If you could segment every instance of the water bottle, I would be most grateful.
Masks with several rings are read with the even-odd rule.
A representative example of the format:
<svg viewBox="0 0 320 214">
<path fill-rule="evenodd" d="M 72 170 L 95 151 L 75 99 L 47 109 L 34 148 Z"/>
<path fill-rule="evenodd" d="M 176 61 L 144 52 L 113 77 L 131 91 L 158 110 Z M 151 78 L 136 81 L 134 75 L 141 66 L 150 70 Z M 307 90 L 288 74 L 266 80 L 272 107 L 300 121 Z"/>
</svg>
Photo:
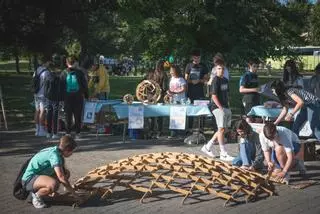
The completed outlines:
<svg viewBox="0 0 320 214">
<path fill-rule="evenodd" d="M 188 98 L 186 102 L 187 105 L 190 105 L 191 104 L 191 100 Z"/>
</svg>

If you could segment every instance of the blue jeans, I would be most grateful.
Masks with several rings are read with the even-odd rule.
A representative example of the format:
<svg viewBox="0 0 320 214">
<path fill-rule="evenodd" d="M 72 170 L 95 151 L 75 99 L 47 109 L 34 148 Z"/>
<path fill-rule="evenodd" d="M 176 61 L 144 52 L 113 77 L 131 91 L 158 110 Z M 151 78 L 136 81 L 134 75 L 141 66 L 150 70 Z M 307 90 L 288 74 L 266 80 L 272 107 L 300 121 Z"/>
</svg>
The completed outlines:
<svg viewBox="0 0 320 214">
<path fill-rule="evenodd" d="M 242 166 L 242 165 L 246 166 L 250 166 L 254 160 L 253 156 L 254 156 L 253 152 L 254 152 L 253 144 L 251 143 L 241 143 L 240 146 L 240 152 L 238 156 L 232 161 L 232 165 L 238 166 Z"/>
<path fill-rule="evenodd" d="M 274 149 L 272 149 L 271 157 L 271 161 L 275 164 L 275 168 L 276 168 L 280 169 L 281 167 L 279 161 L 277 160 L 276 153 Z M 293 146 L 294 150 L 293 151 L 295 155 L 300 151 L 301 145 L 297 142 L 293 142 Z"/>
<path fill-rule="evenodd" d="M 310 122 L 310 126 L 314 136 L 319 140 L 320 140 L 320 121 L 319 123 L 320 117 L 320 103 L 316 103 L 318 104 L 309 104 L 305 106 L 302 107 L 293 124 L 292 131 L 299 136 L 299 132 L 302 126 L 308 119 L 308 108 L 312 114 L 312 116 Z"/>
</svg>

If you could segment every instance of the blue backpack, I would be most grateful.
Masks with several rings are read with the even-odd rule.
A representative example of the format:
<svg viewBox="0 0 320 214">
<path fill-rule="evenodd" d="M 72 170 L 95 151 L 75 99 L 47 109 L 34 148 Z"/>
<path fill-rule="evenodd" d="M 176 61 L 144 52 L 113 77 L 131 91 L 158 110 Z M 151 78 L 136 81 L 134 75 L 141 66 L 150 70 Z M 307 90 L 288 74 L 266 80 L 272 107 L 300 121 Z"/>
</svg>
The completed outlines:
<svg viewBox="0 0 320 214">
<path fill-rule="evenodd" d="M 66 79 L 66 84 L 67 92 L 69 93 L 78 92 L 79 90 L 79 85 L 78 80 L 76 74 L 76 72 L 74 71 L 70 72 L 68 72 Z"/>
</svg>

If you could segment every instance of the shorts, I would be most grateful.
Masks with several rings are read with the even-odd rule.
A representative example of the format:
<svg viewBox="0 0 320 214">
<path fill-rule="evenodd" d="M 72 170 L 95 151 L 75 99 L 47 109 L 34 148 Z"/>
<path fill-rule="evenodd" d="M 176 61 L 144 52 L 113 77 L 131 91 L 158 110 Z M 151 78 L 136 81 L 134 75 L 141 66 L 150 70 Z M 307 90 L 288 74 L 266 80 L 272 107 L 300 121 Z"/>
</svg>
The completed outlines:
<svg viewBox="0 0 320 214">
<path fill-rule="evenodd" d="M 23 181 L 22 179 L 22 184 L 24 188 L 28 191 L 33 192 L 35 192 L 33 188 L 34 183 L 39 176 L 40 175 L 36 175 L 32 177 L 26 181 Z"/>
<path fill-rule="evenodd" d="M 260 100 L 259 96 L 251 95 L 253 94 L 248 94 L 243 97 L 242 102 L 244 110 L 245 115 L 246 115 L 251 111 L 252 107 L 259 105 L 260 105 Z"/>
<path fill-rule="evenodd" d="M 218 107 L 216 110 L 215 108 L 212 112 L 216 119 L 217 127 L 220 128 L 224 128 L 231 127 L 231 118 L 232 114 L 230 109 L 224 107 L 222 112 Z"/>
<path fill-rule="evenodd" d="M 276 153 L 274 149 L 272 149 L 271 157 L 271 161 L 275 164 L 275 168 L 280 169 L 281 167 L 279 161 L 277 160 Z M 299 152 L 301 147 L 300 143 L 294 142 L 293 143 L 294 150 L 293 151 L 295 155 Z"/>
<path fill-rule="evenodd" d="M 34 97 L 35 103 L 35 107 L 37 111 L 44 111 L 46 107 L 47 103 L 46 98 L 42 96 L 41 97 L 35 96 Z"/>
</svg>

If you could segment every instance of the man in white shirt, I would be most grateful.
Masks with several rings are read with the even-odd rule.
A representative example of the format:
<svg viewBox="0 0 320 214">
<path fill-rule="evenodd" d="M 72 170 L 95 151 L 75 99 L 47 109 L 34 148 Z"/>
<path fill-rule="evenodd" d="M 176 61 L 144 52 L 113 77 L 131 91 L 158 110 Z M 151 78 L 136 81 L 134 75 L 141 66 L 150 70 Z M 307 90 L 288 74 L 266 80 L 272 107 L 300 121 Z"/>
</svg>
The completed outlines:
<svg viewBox="0 0 320 214">
<path fill-rule="evenodd" d="M 268 169 L 270 171 L 276 168 L 274 171 L 277 177 L 284 180 L 287 184 L 289 181 L 289 176 L 288 172 L 295 166 L 300 170 L 300 174 L 305 174 L 306 170 L 303 162 L 302 151 L 303 149 L 300 144 L 297 135 L 290 130 L 284 127 L 278 126 L 278 127 L 272 123 L 266 123 L 263 129 L 259 136 L 261 146 L 264 153 L 265 159 L 267 163 Z"/>
</svg>

